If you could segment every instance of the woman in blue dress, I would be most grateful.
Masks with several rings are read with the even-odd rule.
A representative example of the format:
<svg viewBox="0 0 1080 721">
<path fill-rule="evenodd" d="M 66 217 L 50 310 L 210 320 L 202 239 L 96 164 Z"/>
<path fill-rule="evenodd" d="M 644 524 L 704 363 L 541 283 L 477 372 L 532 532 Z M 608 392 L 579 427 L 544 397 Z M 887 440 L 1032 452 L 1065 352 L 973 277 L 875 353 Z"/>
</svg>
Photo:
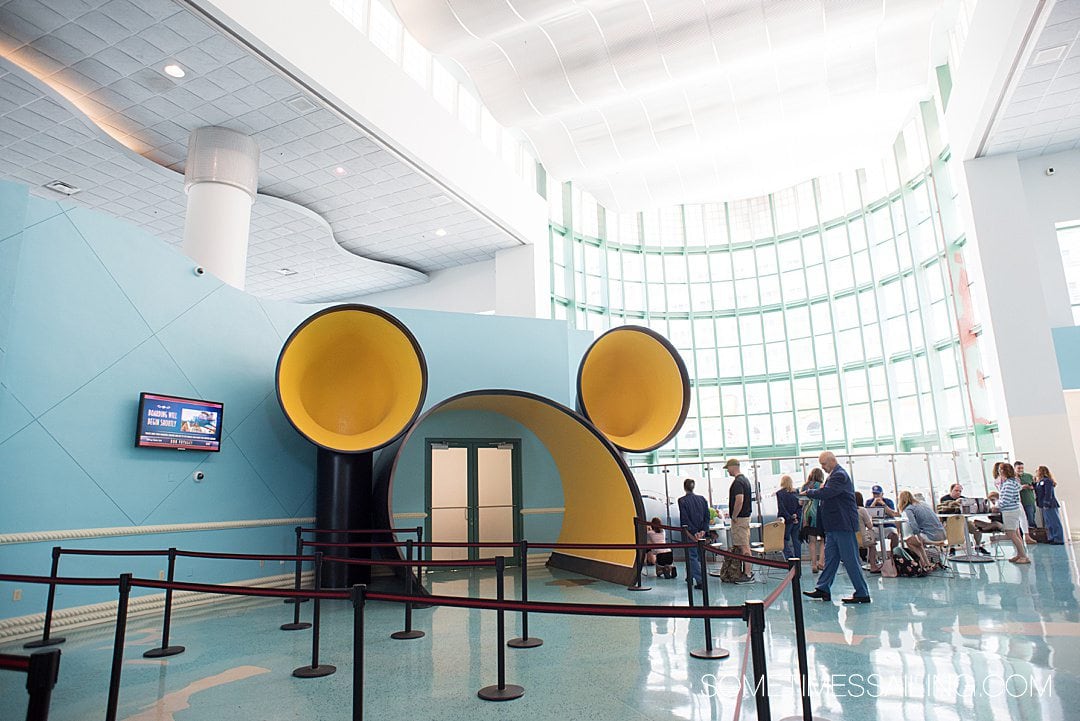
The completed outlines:
<svg viewBox="0 0 1080 721">
<path fill-rule="evenodd" d="M 1046 528 L 1048 542 L 1055 545 L 1064 545 L 1064 534 L 1059 515 L 1059 503 L 1056 498 L 1055 488 L 1057 484 L 1046 465 L 1037 467 L 1035 483 L 1036 504 L 1042 512 L 1043 524 Z"/>
</svg>

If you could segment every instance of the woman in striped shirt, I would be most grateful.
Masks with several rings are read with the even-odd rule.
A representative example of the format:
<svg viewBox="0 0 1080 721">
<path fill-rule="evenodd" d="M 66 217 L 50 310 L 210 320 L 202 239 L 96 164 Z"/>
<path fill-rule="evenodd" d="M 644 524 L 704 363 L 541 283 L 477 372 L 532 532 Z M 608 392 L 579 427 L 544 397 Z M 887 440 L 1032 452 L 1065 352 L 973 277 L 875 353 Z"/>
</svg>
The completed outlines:
<svg viewBox="0 0 1080 721">
<path fill-rule="evenodd" d="M 1020 485 L 1016 477 L 1014 466 L 1008 463 L 1003 463 L 999 466 L 997 487 L 1000 492 L 998 508 L 1002 515 L 1002 522 L 1007 535 L 1012 542 L 1016 551 L 1016 555 L 1008 560 L 1014 563 L 1021 564 L 1029 564 L 1030 560 L 1026 553 L 1026 547 L 1021 534 L 1021 517 L 1024 513 L 1020 501 Z"/>
</svg>

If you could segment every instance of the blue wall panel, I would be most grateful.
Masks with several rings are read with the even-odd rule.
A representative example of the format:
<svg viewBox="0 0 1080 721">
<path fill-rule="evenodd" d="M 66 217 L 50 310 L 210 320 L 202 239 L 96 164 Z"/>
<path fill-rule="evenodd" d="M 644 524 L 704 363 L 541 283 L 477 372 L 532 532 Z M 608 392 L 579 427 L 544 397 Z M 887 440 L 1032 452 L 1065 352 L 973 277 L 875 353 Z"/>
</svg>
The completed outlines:
<svg viewBox="0 0 1080 721">
<path fill-rule="evenodd" d="M 1051 329 L 1063 390 L 1069 390 L 1080 389 L 1080 326 L 1071 326 Z"/>
</svg>

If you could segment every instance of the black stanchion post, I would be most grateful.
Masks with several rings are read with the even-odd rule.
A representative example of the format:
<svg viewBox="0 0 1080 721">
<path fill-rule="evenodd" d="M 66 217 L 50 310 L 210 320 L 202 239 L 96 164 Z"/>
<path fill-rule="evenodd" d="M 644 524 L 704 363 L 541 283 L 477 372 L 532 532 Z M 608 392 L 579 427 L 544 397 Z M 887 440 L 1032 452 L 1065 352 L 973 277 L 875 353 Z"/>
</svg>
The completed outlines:
<svg viewBox="0 0 1080 721">
<path fill-rule="evenodd" d="M 320 598 L 315 595 L 313 603 L 312 640 L 312 660 L 310 666 L 303 666 L 293 670 L 293 676 L 300 678 L 314 678 L 327 676 L 336 672 L 336 667 L 332 665 L 319 665 L 320 620 Z M 315 555 L 314 583 L 315 591 L 320 593 L 322 580 L 322 553 L 318 551 Z"/>
<path fill-rule="evenodd" d="M 538 647 L 543 644 L 542 639 L 529 636 L 528 617 L 528 612 L 524 610 L 521 613 L 521 637 L 515 638 L 507 642 L 507 647 L 521 649 Z M 527 570 L 528 562 L 528 541 L 523 539 L 520 543 L 520 598 L 522 602 L 528 602 L 528 574 Z"/>
<path fill-rule="evenodd" d="M 764 636 L 765 616 L 765 609 L 763 601 L 757 600 L 750 600 L 745 603 L 745 611 L 750 633 L 750 649 L 753 669 L 754 689 L 758 721 L 771 721 L 768 690 Z"/>
<path fill-rule="evenodd" d="M 628 586 L 626 590 L 633 591 L 647 591 L 652 588 L 641 584 L 642 571 L 645 561 L 645 552 L 638 548 L 635 552 L 637 556 L 635 564 L 635 579 L 632 585 Z M 636 524 L 639 519 L 634 518 L 635 528 L 635 537 L 637 537 Z"/>
<path fill-rule="evenodd" d="M 119 596 L 115 626 L 115 631 L 106 714 L 106 721 L 116 721 L 122 668 L 124 647 L 132 574 L 128 573 L 119 576 Z"/>
<path fill-rule="evenodd" d="M 814 716 L 812 712 L 809 691 L 809 686 L 807 650 L 801 588 L 801 558 L 788 558 L 789 567 L 795 570 L 791 585 L 793 610 L 796 640 L 802 714 L 785 717 L 782 721 L 825 721 L 822 717 Z"/>
<path fill-rule="evenodd" d="M 300 603 L 308 600 L 298 598 L 292 599 L 286 599 L 286 603 L 291 600 L 295 601 L 293 609 L 293 620 L 281 625 L 279 629 L 287 631 L 302 630 L 312 627 L 310 623 L 300 621 Z M 301 526 L 296 527 L 297 536 L 296 555 L 297 556 L 294 587 L 294 591 L 301 592 L 302 560 L 304 542 L 301 536 Z"/>
<path fill-rule="evenodd" d="M 174 646 L 169 645 L 173 591 L 171 587 L 167 587 L 165 593 L 161 646 L 144 652 L 143 656 L 147 658 L 157 658 L 177 655 L 185 651 L 185 647 L 180 645 Z M 176 557 L 176 548 L 168 548 L 167 583 L 172 584 L 174 580 Z"/>
<path fill-rule="evenodd" d="M 727 658 L 731 653 L 722 647 L 714 647 L 711 629 L 711 618 L 704 616 L 705 648 L 693 650 L 689 653 L 693 657 L 701 659 L 720 659 Z M 710 606 L 708 577 L 706 569 L 707 562 L 705 554 L 706 541 L 702 539 L 697 541 L 702 581 L 702 607 L 706 609 Z"/>
<path fill-rule="evenodd" d="M 363 715 L 364 659 L 364 645 L 365 605 L 366 585 L 354 585 L 351 590 L 351 598 L 354 608 L 353 649 L 353 692 L 352 721 L 362 721 Z"/>
<path fill-rule="evenodd" d="M 412 621 L 413 605 L 411 601 L 404 604 L 405 622 L 405 630 L 392 633 L 391 638 L 399 640 L 417 639 L 424 636 L 425 632 L 412 629 Z M 413 560 L 413 539 L 406 539 L 406 557 L 407 565 L 401 567 L 404 572 L 404 593 L 408 596 L 412 596 L 414 592 L 413 585 L 413 574 L 411 564 Z"/>
<path fill-rule="evenodd" d="M 303 553 L 302 526 L 297 525 L 295 529 L 296 542 L 295 543 L 295 554 L 297 558 L 295 565 L 295 569 L 294 590 L 300 591 L 302 583 L 302 562 L 301 557 Z M 309 599 L 296 597 L 284 599 L 284 604 L 293 604 L 306 603 Z M 298 612 L 294 616 L 294 623 L 299 623 Z"/>
<path fill-rule="evenodd" d="M 51 650 L 30 655 L 26 686 L 29 696 L 26 718 L 27 721 L 47 721 L 52 691 L 57 681 L 61 651 L 58 649 Z"/>
<path fill-rule="evenodd" d="M 57 585 L 50 584 L 47 594 L 47 599 L 42 638 L 38 640 L 28 642 L 23 645 L 24 648 L 37 648 L 62 644 L 67 640 L 63 637 L 50 637 L 51 628 Z M 52 556 L 50 578 L 55 579 L 58 574 L 58 565 L 62 551 L 60 546 L 52 548 Z"/>
<path fill-rule="evenodd" d="M 497 656 L 498 678 L 497 685 L 484 687 L 477 692 L 478 697 L 485 700 L 494 701 L 504 701 L 519 698 L 524 695 L 524 687 L 505 683 L 505 625 L 504 610 L 500 607 L 505 598 L 504 582 L 505 578 L 505 557 L 497 556 L 495 560 L 497 590 L 496 598 L 500 606 L 497 610 Z"/>
</svg>

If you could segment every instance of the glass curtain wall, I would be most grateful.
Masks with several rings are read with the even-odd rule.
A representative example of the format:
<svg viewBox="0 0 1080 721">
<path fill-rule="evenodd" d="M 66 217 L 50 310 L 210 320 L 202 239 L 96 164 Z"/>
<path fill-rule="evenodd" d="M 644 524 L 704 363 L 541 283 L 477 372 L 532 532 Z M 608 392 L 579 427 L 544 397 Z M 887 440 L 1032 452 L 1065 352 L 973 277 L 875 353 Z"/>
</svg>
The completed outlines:
<svg viewBox="0 0 1080 721">
<path fill-rule="evenodd" d="M 939 141 L 937 106 L 925 102 L 882 160 L 864 168 L 821 177 L 759 197 L 625 214 L 609 212 L 569 183 L 549 183 L 548 198 L 551 208 L 552 316 L 597 332 L 622 324 L 644 324 L 667 336 L 680 351 L 691 374 L 693 393 L 688 420 L 674 442 L 638 462 L 677 458 L 710 460 L 729 455 L 757 457 L 793 456 L 826 448 L 851 451 L 971 450 L 992 448 L 995 430 L 981 373 L 972 388 L 968 377 L 978 374 L 978 324 L 971 311 L 972 279 L 964 262 L 964 238 L 956 219 L 949 150 Z"/>
</svg>

